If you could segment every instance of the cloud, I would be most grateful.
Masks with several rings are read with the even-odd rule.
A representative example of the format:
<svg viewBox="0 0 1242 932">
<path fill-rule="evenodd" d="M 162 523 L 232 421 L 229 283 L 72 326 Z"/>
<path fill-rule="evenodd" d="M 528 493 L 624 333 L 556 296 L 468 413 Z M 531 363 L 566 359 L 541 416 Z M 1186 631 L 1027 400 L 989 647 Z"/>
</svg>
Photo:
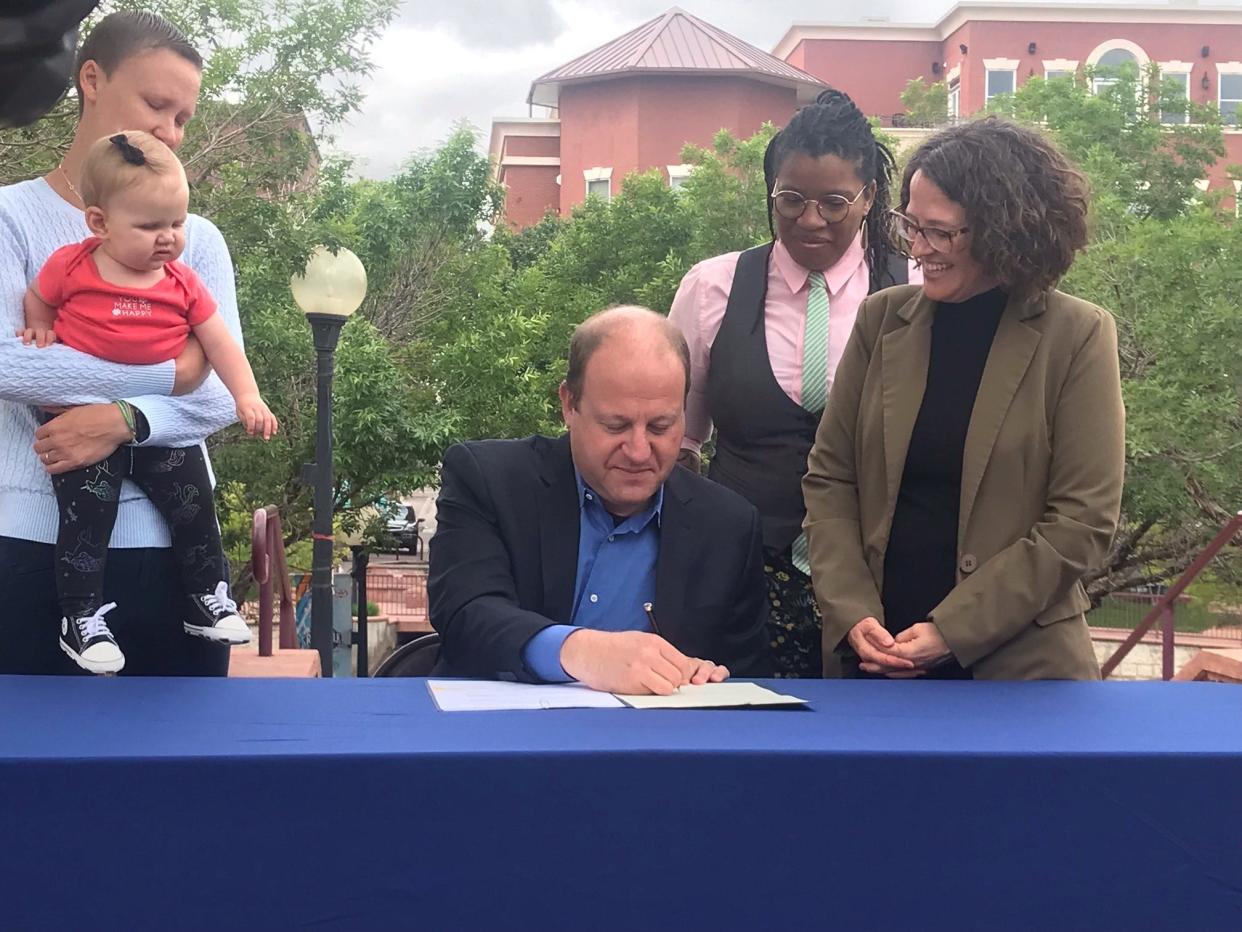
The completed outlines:
<svg viewBox="0 0 1242 932">
<path fill-rule="evenodd" d="M 534 78 L 637 25 L 641 21 L 604 8 L 594 0 L 550 0 L 561 25 L 558 32 L 538 41 L 523 44 L 517 41 L 482 51 L 473 36 L 464 36 L 456 25 L 444 23 L 428 27 L 395 22 L 373 48 L 374 68 L 362 109 L 344 125 L 332 129 L 336 142 L 325 149 L 354 156 L 358 171 L 368 177 L 388 177 L 412 154 L 440 144 L 458 121 L 467 120 L 480 131 L 483 146 L 493 117 L 527 115 L 526 95 Z"/>
<path fill-rule="evenodd" d="M 482 48 L 521 46 L 553 40 L 565 27 L 553 0 L 453 0 L 449 2 L 428 2 L 424 0 L 408 0 L 402 5 L 396 21 L 398 25 L 420 28 L 443 28 L 460 41 Z"/>
</svg>

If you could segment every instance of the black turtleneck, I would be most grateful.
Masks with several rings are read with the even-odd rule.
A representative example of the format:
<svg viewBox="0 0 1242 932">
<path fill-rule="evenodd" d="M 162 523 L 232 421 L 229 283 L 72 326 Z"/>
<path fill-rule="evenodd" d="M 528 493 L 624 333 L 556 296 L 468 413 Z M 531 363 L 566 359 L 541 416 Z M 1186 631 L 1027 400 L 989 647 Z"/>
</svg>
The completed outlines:
<svg viewBox="0 0 1242 932">
<path fill-rule="evenodd" d="M 959 303 L 941 302 L 935 307 L 926 388 L 910 441 L 885 558 L 882 600 L 887 628 L 893 635 L 922 620 L 956 585 L 958 530 L 962 466 L 965 440 L 982 375 L 1007 297 L 1001 289 L 994 289 Z M 930 671 L 935 678 L 970 678 L 971 673 L 952 661 Z"/>
</svg>

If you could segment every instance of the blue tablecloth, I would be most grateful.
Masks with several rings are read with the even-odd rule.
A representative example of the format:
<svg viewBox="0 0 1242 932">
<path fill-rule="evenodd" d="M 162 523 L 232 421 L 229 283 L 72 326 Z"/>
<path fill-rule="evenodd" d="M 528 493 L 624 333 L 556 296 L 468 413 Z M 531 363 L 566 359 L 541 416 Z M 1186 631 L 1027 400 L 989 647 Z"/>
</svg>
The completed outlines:
<svg viewBox="0 0 1242 932">
<path fill-rule="evenodd" d="M 1216 684 L 803 682 L 777 685 L 811 699 L 810 711 L 697 712 L 588 710 L 448 714 L 436 711 L 421 680 L 261 681 L 0 678 L 0 929 L 523 929 L 714 930 L 887 929 L 1242 929 L 1242 689 Z"/>
</svg>

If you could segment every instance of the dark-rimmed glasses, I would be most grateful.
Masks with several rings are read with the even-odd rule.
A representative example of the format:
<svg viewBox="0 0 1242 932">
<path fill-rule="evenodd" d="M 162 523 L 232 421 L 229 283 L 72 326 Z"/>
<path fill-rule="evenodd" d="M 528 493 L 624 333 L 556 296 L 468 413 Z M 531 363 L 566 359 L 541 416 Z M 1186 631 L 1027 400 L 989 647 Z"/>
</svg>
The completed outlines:
<svg viewBox="0 0 1242 932">
<path fill-rule="evenodd" d="M 827 223 L 837 223 L 845 219 L 853 205 L 857 202 L 870 186 L 866 185 L 851 199 L 841 195 L 827 195 L 818 199 L 808 198 L 795 191 L 786 189 L 774 190 L 771 195 L 775 212 L 784 219 L 796 221 L 803 215 L 808 205 L 814 203 L 820 217 Z"/>
<path fill-rule="evenodd" d="M 917 236 L 922 235 L 929 247 L 938 252 L 947 253 L 952 252 L 954 241 L 957 237 L 969 231 L 969 227 L 962 227 L 955 230 L 948 230 L 920 225 L 911 218 L 895 209 L 889 212 L 895 221 L 896 234 L 907 246 L 911 245 Z"/>
</svg>

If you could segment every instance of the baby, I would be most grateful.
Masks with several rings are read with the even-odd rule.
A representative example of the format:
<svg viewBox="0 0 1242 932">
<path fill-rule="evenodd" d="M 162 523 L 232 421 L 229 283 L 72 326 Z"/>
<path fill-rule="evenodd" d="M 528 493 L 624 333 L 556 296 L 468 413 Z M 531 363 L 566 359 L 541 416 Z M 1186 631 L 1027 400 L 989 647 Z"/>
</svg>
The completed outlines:
<svg viewBox="0 0 1242 932">
<path fill-rule="evenodd" d="M 188 185 L 183 168 L 171 150 L 152 135 L 134 131 L 97 140 L 83 164 L 80 188 L 91 238 L 55 251 L 48 259 L 25 295 L 25 343 L 43 347 L 58 341 L 93 356 L 126 364 L 154 364 L 178 357 L 192 331 L 213 368 L 234 397 L 239 418 L 249 433 L 269 439 L 279 425 L 262 398 L 245 354 L 217 312 L 214 299 L 191 269 L 177 261 L 184 248 L 184 227 L 188 209 Z M 174 553 L 187 596 L 185 632 L 227 645 L 247 643 L 250 634 L 230 597 L 225 556 L 216 519 L 211 478 L 201 445 L 176 449 L 124 445 L 100 463 L 52 477 L 60 514 L 56 554 L 57 594 L 62 614 L 59 645 L 79 666 L 93 673 L 116 673 L 126 661 L 104 618 L 116 605 L 102 600 L 107 549 L 118 509 L 122 480 L 131 478 L 155 504 L 170 525 Z M 125 401 L 115 402 L 136 440 L 141 415 Z"/>
</svg>

